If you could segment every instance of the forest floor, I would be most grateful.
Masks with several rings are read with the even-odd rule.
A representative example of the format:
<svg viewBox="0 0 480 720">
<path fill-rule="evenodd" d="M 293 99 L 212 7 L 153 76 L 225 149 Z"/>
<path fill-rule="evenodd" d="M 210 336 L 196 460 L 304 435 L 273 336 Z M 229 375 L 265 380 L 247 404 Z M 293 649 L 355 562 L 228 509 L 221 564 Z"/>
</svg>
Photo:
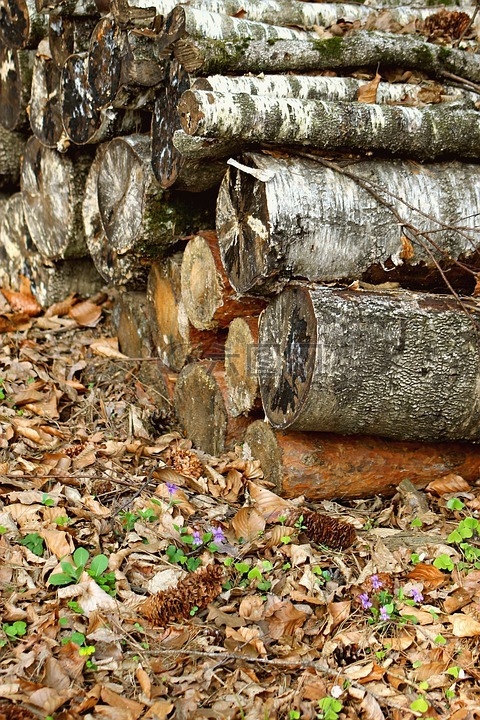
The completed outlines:
<svg viewBox="0 0 480 720">
<path fill-rule="evenodd" d="M 110 320 L 112 301 L 107 295 L 80 304 L 71 298 L 43 313 L 25 291 L 0 302 L 0 464 L 1 482 L 0 535 L 1 628 L 0 633 L 0 717 L 15 720 L 27 718 L 141 720 L 207 718 L 251 720 L 425 718 L 473 719 L 480 716 L 479 672 L 480 601 L 479 486 L 469 486 L 461 477 L 434 478 L 422 492 L 404 485 L 394 497 L 308 504 L 301 497 L 293 503 L 281 500 L 263 480 L 262 470 L 244 445 L 217 459 L 194 451 L 159 411 L 156 389 L 138 381 L 138 363 L 118 353 Z"/>
</svg>

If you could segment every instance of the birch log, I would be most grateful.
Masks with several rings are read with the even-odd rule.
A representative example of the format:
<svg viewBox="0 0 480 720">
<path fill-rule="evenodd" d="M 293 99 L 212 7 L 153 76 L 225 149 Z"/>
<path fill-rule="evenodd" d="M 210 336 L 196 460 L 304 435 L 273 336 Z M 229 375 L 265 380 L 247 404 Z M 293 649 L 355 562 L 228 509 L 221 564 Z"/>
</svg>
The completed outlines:
<svg viewBox="0 0 480 720">
<path fill-rule="evenodd" d="M 179 374 L 174 393 L 174 407 L 179 423 L 185 434 L 193 443 L 195 447 L 211 455 L 218 456 L 242 437 L 249 421 L 244 417 L 235 418 L 229 415 L 226 403 L 226 394 L 224 376 L 224 372 L 220 364 L 202 361 L 187 365 Z"/>
<path fill-rule="evenodd" d="M 181 295 L 181 271 L 182 253 L 177 253 L 161 262 L 156 261 L 152 264 L 148 278 L 147 293 L 148 313 L 154 347 L 158 355 L 164 364 L 175 372 L 179 372 L 187 362 L 204 357 L 224 360 L 225 333 L 210 331 L 198 331 L 188 321 Z"/>
<path fill-rule="evenodd" d="M 48 29 L 48 22 L 46 17 L 38 13 L 35 4 L 35 0 L 1 0 L 0 5 L 0 38 L 1 42 L 11 49 L 30 48 L 36 48 L 38 44 L 47 33 Z"/>
<path fill-rule="evenodd" d="M 430 482 L 452 474 L 459 475 L 468 482 L 475 483 L 480 473 L 480 447 L 473 444 L 461 443 L 419 443 L 395 441 L 371 436 L 344 436 L 328 433 L 275 432 L 269 425 L 262 421 L 254 421 L 247 430 L 244 439 L 254 458 L 260 461 L 265 480 L 274 483 L 276 492 L 285 497 L 292 498 L 303 495 L 309 500 L 315 501 L 335 498 L 342 499 L 366 497 L 376 495 L 391 496 L 402 481 L 408 478 L 416 487 L 423 488 Z"/>
<path fill-rule="evenodd" d="M 451 49 L 425 42 L 415 37 L 388 33 L 359 31 L 345 37 L 335 37 L 327 39 L 299 40 L 279 40 L 272 42 L 257 40 L 238 42 L 206 38 L 192 39 L 182 38 L 175 43 L 174 54 L 187 71 L 201 75 L 222 74 L 301 72 L 358 67 L 394 66 L 420 70 L 440 77 L 446 71 L 476 83 L 480 82 L 480 59 L 476 54 L 456 49 Z"/>
<path fill-rule="evenodd" d="M 19 133 L 9 131 L 0 126 L 0 191 L 10 193 L 14 192 L 19 187 L 21 158 L 23 154 L 25 146 L 25 137 Z"/>
<path fill-rule="evenodd" d="M 218 328 L 227 328 L 232 320 L 236 317 L 258 314 L 265 306 L 265 300 L 258 298 L 251 298 L 241 297 L 231 288 L 222 265 L 216 234 L 212 232 L 204 232 L 189 240 L 184 252 L 181 269 L 181 289 L 183 302 L 188 317 L 193 326 L 199 330 L 212 330 Z"/>
<path fill-rule="evenodd" d="M 182 128 L 187 134 L 209 137 L 233 138 L 252 143 L 271 143 L 309 146 L 322 150 L 344 150 L 358 152 L 376 152 L 413 157 L 422 160 L 433 160 L 450 155 L 455 157 L 476 158 L 480 157 L 480 115 L 473 106 L 469 109 L 462 104 L 451 106 L 444 105 L 422 108 L 371 104 L 254 96 L 245 93 L 231 94 L 205 91 L 189 90 L 184 93 L 179 103 L 178 108 Z"/>
<path fill-rule="evenodd" d="M 86 178 L 91 161 L 90 157 L 80 154 L 72 156 L 63 155 L 42 145 L 36 138 L 30 138 L 26 146 L 22 169 L 21 186 L 24 203 L 25 219 L 32 238 L 38 250 L 43 257 L 52 260 L 87 256 L 87 250 L 82 217 L 82 205 Z"/>
<path fill-rule="evenodd" d="M 53 61 L 57 67 L 61 70 L 70 55 L 88 51 L 90 44 L 90 38 L 96 23 L 96 19 L 91 17 L 72 17 L 60 15 L 49 15 L 49 45 Z"/>
<path fill-rule="evenodd" d="M 18 286 L 18 278 L 19 274 L 26 275 L 28 271 L 26 264 L 31 256 L 37 252 L 25 222 L 22 193 L 14 193 L 7 201 L 0 227 L 0 245 L 3 251 L 3 259 L 9 284 L 15 290 Z"/>
<path fill-rule="evenodd" d="M 274 427 L 348 434 L 372 434 L 404 440 L 438 441 L 443 440 L 478 440 L 480 436 L 480 409 L 478 401 L 480 362 L 478 335 L 479 313 L 472 307 L 466 314 L 453 297 L 403 293 L 369 292 L 292 287 L 287 289 L 271 303 L 260 318 L 258 367 L 261 396 L 266 415 Z"/>
<path fill-rule="evenodd" d="M 51 148 L 66 149 L 65 142 L 66 138 L 63 127 L 61 111 L 61 72 L 54 63 L 47 45 L 40 48 L 34 61 L 32 80 L 30 108 L 29 112 L 31 129 L 36 138 L 45 146 Z"/>
<path fill-rule="evenodd" d="M 231 166 L 220 188 L 217 204 L 217 231 L 222 260 L 231 285 L 240 293 L 276 292 L 290 279 L 296 277 L 325 282 L 343 279 L 362 279 L 369 282 L 400 281 L 412 287 L 445 287 L 436 265 L 444 268 L 450 280 L 457 286 L 471 292 L 474 286 L 473 277 L 452 262 L 459 258 L 475 268 L 479 261 L 480 233 L 472 220 L 480 211 L 480 171 L 477 165 L 450 163 L 421 166 L 398 160 L 370 160 L 357 162 L 345 169 L 360 178 L 360 182 L 312 161 L 293 159 L 275 159 L 266 155 L 251 154 L 244 157 L 245 165 Z M 389 205 L 393 206 L 406 222 L 426 235 L 410 242 Z M 371 196 L 361 182 L 371 183 L 378 196 Z"/>
<path fill-rule="evenodd" d="M 121 255 L 128 253 L 141 259 L 160 257 L 183 236 L 189 235 L 205 227 L 212 227 L 213 198 L 202 195 L 188 196 L 166 192 L 160 188 L 153 174 L 151 163 L 150 137 L 146 135 L 133 135 L 123 138 L 116 138 L 110 142 L 103 156 L 98 175 L 97 189 L 100 215 L 107 239 L 115 252 Z"/>
<path fill-rule="evenodd" d="M 31 50 L 13 50 L 0 43 L 0 123 L 5 129 L 15 131 L 22 131 L 29 127 L 29 119 L 27 113 L 27 106 L 30 100 L 31 91 L 32 73 L 35 52 Z"/>
<path fill-rule="evenodd" d="M 228 394 L 228 402 L 231 414 L 235 416 L 242 414 L 247 415 L 261 410 L 261 402 L 259 392 L 257 364 L 258 328 L 258 317 L 236 317 L 230 324 L 225 345 L 225 378 Z"/>
<path fill-rule="evenodd" d="M 101 12 L 108 12 L 109 4 L 106 0 L 35 0 L 37 11 L 43 13 L 51 13 L 57 15 L 63 15 L 77 17 L 82 17 L 86 16 L 93 17 L 97 16 Z"/>
<path fill-rule="evenodd" d="M 8 257 L 2 239 L 2 224 L 5 216 L 5 212 L 8 200 L 10 196 L 0 193 L 0 287 L 8 287 L 10 283 L 9 272 Z"/>
<path fill-rule="evenodd" d="M 97 108 L 107 107 L 113 101 L 120 85 L 121 64 L 126 40 L 126 31 L 118 26 L 112 17 L 106 16 L 99 21 L 92 34 L 90 45 L 88 62 L 89 74 L 88 79 L 95 104 Z"/>
</svg>

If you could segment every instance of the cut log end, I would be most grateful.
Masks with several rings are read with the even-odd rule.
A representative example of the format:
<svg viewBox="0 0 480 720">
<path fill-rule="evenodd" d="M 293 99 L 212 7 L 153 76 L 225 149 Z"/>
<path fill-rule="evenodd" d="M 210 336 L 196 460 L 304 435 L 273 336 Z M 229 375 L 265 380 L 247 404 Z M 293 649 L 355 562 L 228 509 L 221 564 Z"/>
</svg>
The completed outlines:
<svg viewBox="0 0 480 720">
<path fill-rule="evenodd" d="M 217 270 L 212 251 L 206 238 L 197 236 L 188 242 L 184 253 L 181 274 L 182 296 L 187 314 L 191 323 L 198 329 L 207 329 L 214 328 L 216 324 L 214 319 L 217 309 L 222 305 L 224 284 Z"/>
<path fill-rule="evenodd" d="M 62 115 L 64 128 L 69 139 L 76 144 L 82 145 L 88 143 L 95 134 L 101 123 L 100 113 L 96 110 L 88 81 L 86 57 L 78 54 L 72 54 L 66 61 L 62 73 Z"/>
<path fill-rule="evenodd" d="M 230 411 L 232 415 L 248 414 L 261 408 L 258 383 L 257 368 L 258 317 L 235 318 L 230 324 L 225 349 L 225 376 L 228 393 Z"/>
</svg>

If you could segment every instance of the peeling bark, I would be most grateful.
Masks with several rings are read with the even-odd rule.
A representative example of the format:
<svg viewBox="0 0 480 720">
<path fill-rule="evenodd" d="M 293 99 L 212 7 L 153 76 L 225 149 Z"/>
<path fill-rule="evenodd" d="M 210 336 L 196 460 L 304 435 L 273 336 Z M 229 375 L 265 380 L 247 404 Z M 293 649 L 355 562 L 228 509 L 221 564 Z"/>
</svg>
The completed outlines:
<svg viewBox="0 0 480 720">
<path fill-rule="evenodd" d="M 0 123 L 5 129 L 13 131 L 21 131 L 29 127 L 29 120 L 26 109 L 29 102 L 31 93 L 32 71 L 35 52 L 31 50 L 12 50 L 0 43 Z"/>
<path fill-rule="evenodd" d="M 394 207 L 405 221 L 422 231 L 431 232 L 436 248 L 423 238 L 425 245 L 409 241 L 393 212 L 354 180 L 312 161 L 295 159 L 275 159 L 266 155 L 250 154 L 243 158 L 246 165 L 230 168 L 222 184 L 217 201 L 217 230 L 223 265 L 232 286 L 240 293 L 276 292 L 290 279 L 295 277 L 324 282 L 359 279 L 375 283 L 395 280 L 414 288 L 443 288 L 444 282 L 434 263 L 444 268 L 451 284 L 470 292 L 475 288 L 472 276 L 452 262 L 457 258 L 475 267 L 479 262 L 480 234 L 472 219 L 480 213 L 479 165 L 455 163 L 414 166 L 408 161 L 368 160 L 353 163 L 348 169 L 361 178 L 372 181 L 379 196 Z"/>
<path fill-rule="evenodd" d="M 228 394 L 230 412 L 234 416 L 242 414 L 247 415 L 253 412 L 261 410 L 261 402 L 259 392 L 257 364 L 258 326 L 258 317 L 240 317 L 233 320 L 229 326 L 225 349 L 225 378 Z"/>
<path fill-rule="evenodd" d="M 327 433 L 276 432 L 264 421 L 256 421 L 248 427 L 244 440 L 251 450 L 254 458 L 260 461 L 265 480 L 274 483 L 276 492 L 285 497 L 292 498 L 304 495 L 308 500 L 339 499 L 367 497 L 376 495 L 391 496 L 402 481 L 408 478 L 417 488 L 422 488 L 432 481 L 453 473 L 459 475 L 472 484 L 477 481 L 480 471 L 480 447 L 472 444 L 462 443 L 419 443 L 395 441 L 369 436 L 344 436 Z"/>
<path fill-rule="evenodd" d="M 423 41 L 416 37 L 369 31 L 360 31 L 346 37 L 335 37 L 324 40 L 278 40 L 274 42 L 255 40 L 242 42 L 206 38 L 191 40 L 179 39 L 174 46 L 174 54 L 187 71 L 203 75 L 237 73 L 275 73 L 287 71 L 305 72 L 314 70 L 341 69 L 360 67 L 394 66 L 419 70 L 439 76 L 446 71 L 476 83 L 480 82 L 480 59 L 478 55 L 457 49 L 449 49 Z"/>
<path fill-rule="evenodd" d="M 82 214 L 82 206 L 86 177 L 92 160 L 86 155 L 66 156 L 44 146 L 35 138 L 30 138 L 26 145 L 22 169 L 21 185 L 24 202 L 25 219 L 32 238 L 38 250 L 43 257 L 52 260 L 84 257 L 87 253 Z"/>
<path fill-rule="evenodd" d="M 479 312 L 475 310 L 465 314 L 453 297 L 408 293 L 366 292 L 320 288 L 291 287 L 275 298 L 260 318 L 258 367 L 261 396 L 266 415 L 274 427 L 345 434 L 374 434 L 401 440 L 439 441 L 448 440 L 478 440 L 480 436 L 480 406 L 478 402 L 478 386 L 480 378 L 480 360 L 478 338 Z"/>
<path fill-rule="evenodd" d="M 10 193 L 14 192 L 19 188 L 21 158 L 23 154 L 25 146 L 25 137 L 19 133 L 9 131 L 0 126 L 0 191 Z"/>
</svg>

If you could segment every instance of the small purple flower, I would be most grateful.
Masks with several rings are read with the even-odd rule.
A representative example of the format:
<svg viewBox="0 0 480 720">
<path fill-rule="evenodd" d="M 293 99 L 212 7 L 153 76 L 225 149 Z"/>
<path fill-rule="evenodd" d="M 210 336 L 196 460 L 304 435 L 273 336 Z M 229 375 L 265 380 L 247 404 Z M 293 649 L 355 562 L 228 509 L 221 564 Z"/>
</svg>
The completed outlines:
<svg viewBox="0 0 480 720">
<path fill-rule="evenodd" d="M 367 593 L 359 594 L 359 598 L 362 604 L 363 609 L 368 609 L 372 607 L 372 602 L 371 602 Z"/>
<path fill-rule="evenodd" d="M 223 532 L 221 528 L 220 527 L 216 527 L 212 529 L 213 533 L 213 542 L 217 543 L 221 543 L 225 541 L 225 537 Z"/>
<path fill-rule="evenodd" d="M 166 485 L 169 495 L 173 495 L 177 490 L 178 489 L 176 485 L 173 483 L 171 483 L 167 482 Z"/>
<path fill-rule="evenodd" d="M 371 580 L 372 588 L 375 590 L 379 590 L 383 585 L 382 581 L 379 579 L 377 574 L 371 576 Z"/>
<path fill-rule="evenodd" d="M 202 540 L 199 531 L 194 531 L 192 535 L 193 540 L 192 543 L 194 545 L 198 546 L 202 544 Z"/>
<path fill-rule="evenodd" d="M 386 606 L 382 606 L 380 609 L 380 619 L 384 621 L 385 621 L 391 618 L 388 612 L 387 611 Z"/>
<path fill-rule="evenodd" d="M 410 593 L 413 598 L 414 602 L 419 603 L 421 603 L 424 599 L 422 594 L 418 588 L 414 587 L 413 586 Z"/>
</svg>

